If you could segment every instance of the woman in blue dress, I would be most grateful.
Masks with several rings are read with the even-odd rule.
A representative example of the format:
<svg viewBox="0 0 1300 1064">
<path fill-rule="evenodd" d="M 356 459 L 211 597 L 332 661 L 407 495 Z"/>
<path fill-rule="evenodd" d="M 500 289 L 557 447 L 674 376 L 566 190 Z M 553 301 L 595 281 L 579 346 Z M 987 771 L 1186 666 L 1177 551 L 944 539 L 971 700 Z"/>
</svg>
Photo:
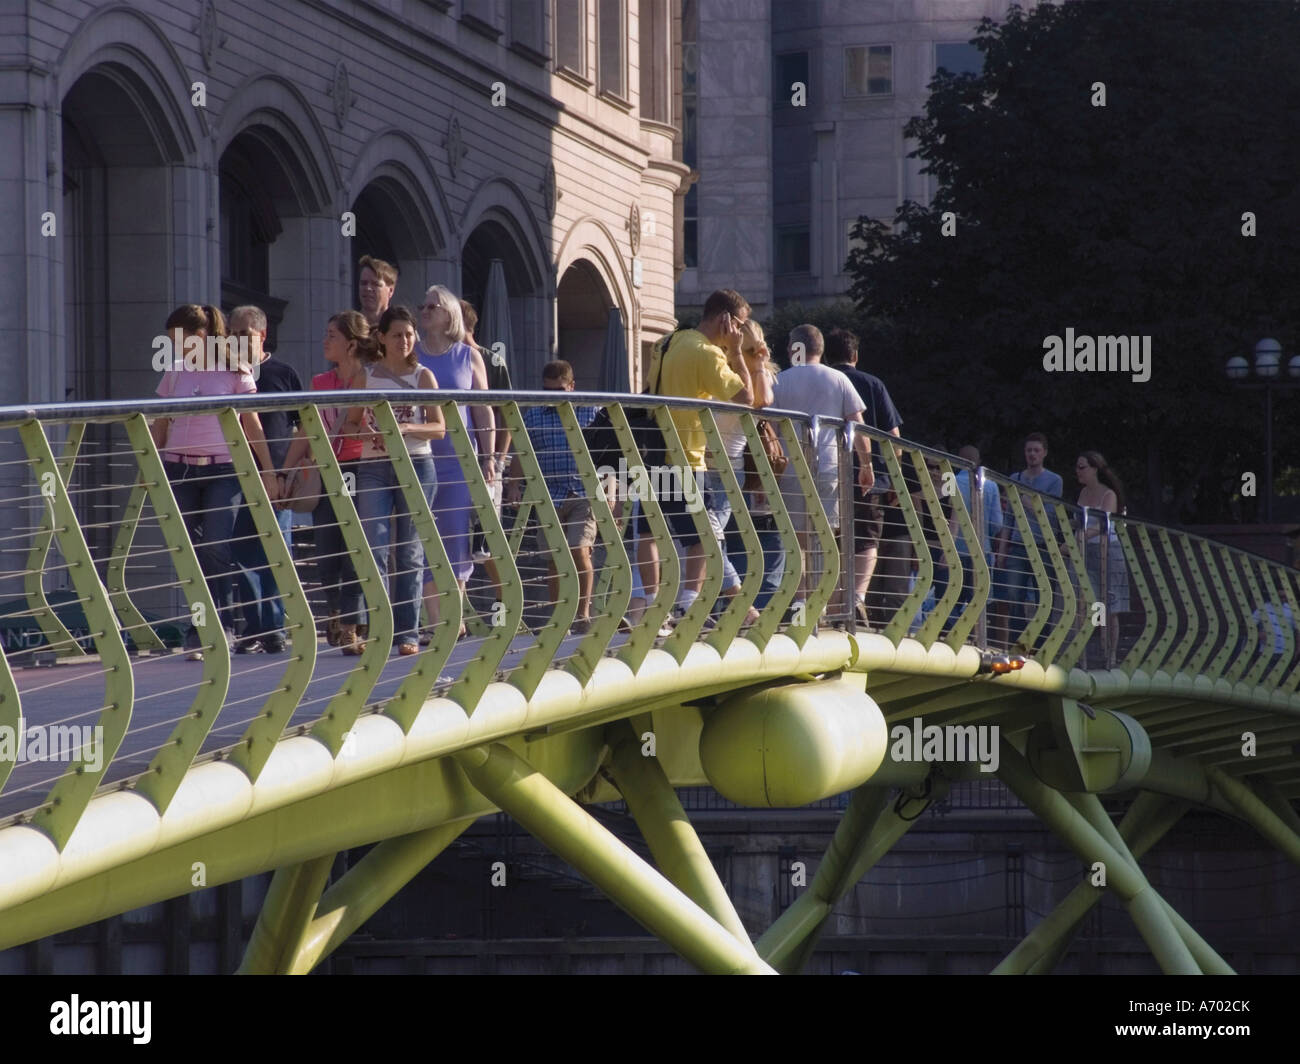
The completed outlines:
<svg viewBox="0 0 1300 1064">
<path fill-rule="evenodd" d="M 423 336 L 415 351 L 420 364 L 433 373 L 439 389 L 488 390 L 487 371 L 480 353 L 465 341 L 465 331 L 459 298 L 439 284 L 428 288 L 421 310 Z M 455 451 L 451 432 L 444 439 L 432 441 L 438 487 L 431 507 L 455 577 L 463 593 L 473 569 L 470 541 L 472 506 L 469 489 Z M 458 408 L 470 434 L 471 442 L 479 458 L 479 468 L 490 490 L 495 476 L 494 449 L 494 421 L 489 405 L 475 404 Z M 437 622 L 437 600 L 430 573 L 425 572 L 424 599 L 431 626 Z M 466 634 L 462 624 L 460 634 Z"/>
</svg>

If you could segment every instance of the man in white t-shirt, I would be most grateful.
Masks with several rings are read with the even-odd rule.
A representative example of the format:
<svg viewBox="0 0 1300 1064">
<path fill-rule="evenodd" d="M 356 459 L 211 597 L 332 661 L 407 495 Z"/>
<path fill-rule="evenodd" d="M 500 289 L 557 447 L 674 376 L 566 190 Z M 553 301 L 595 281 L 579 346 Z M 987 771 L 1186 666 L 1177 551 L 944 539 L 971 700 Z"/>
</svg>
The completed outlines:
<svg viewBox="0 0 1300 1064">
<path fill-rule="evenodd" d="M 791 330 L 789 339 L 790 367 L 778 375 L 774 391 L 775 408 L 862 423 L 865 404 L 845 375 L 821 364 L 824 342 L 821 331 L 808 323 Z M 840 521 L 839 463 L 843 456 L 837 450 L 838 426 L 819 427 L 815 441 L 815 467 L 810 463 L 822 505 L 832 529 L 838 530 Z M 810 586 L 807 558 L 812 526 L 807 514 L 807 505 L 792 464 L 782 476 L 782 493 L 794 521 L 805 561 L 804 574 L 800 595 L 793 608 L 797 609 Z M 860 462 L 858 484 L 862 491 L 868 491 L 874 482 L 869 437 L 859 434 L 854 439 Z"/>
</svg>

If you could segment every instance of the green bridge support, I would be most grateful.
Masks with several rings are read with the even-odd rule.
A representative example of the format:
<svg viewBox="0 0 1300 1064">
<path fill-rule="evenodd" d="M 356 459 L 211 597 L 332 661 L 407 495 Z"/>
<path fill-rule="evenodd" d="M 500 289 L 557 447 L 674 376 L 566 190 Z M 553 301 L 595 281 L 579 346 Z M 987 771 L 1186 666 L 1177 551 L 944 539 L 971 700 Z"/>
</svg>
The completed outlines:
<svg viewBox="0 0 1300 1064">
<path fill-rule="evenodd" d="M 760 959 L 753 947 L 740 944 L 729 930 L 713 919 L 518 755 L 498 743 L 455 754 L 455 758 L 475 788 L 596 885 L 630 915 L 690 962 L 709 974 L 776 974 Z"/>
<path fill-rule="evenodd" d="M 1139 932 L 1147 943 L 1162 970 L 1168 974 L 1201 974 L 1201 970 L 1169 915 L 1164 903 L 1142 874 L 1077 811 L 1063 795 L 1039 782 L 1034 776 L 1025 757 L 1002 736 L 999 775 L 1018 798 L 1088 863 L 1104 865 L 1107 885 L 1123 900 Z"/>
</svg>

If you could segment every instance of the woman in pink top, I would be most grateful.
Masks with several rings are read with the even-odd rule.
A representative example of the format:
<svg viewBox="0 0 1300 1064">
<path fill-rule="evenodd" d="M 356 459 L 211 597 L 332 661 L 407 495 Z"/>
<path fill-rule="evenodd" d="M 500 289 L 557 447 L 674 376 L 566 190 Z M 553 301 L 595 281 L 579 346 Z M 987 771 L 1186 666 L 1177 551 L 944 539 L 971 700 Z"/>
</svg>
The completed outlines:
<svg viewBox="0 0 1300 1064">
<path fill-rule="evenodd" d="M 344 654 L 359 655 L 364 648 L 357 629 L 363 618 L 364 598 L 331 501 L 324 495 L 313 513 L 313 539 L 320 582 L 330 614 L 327 635 L 329 645 L 341 647 Z M 378 357 L 378 345 L 363 314 L 349 310 L 330 317 L 322 344 L 323 355 L 332 369 L 312 377 L 311 387 L 314 392 L 365 388 L 364 364 Z M 317 407 L 346 481 L 355 486 L 363 444 L 361 438 L 342 432 L 347 408 L 322 406 Z M 294 440 L 286 457 L 285 468 L 290 470 L 304 461 L 311 463 L 305 436 Z"/>
<path fill-rule="evenodd" d="M 201 539 L 195 551 L 213 599 L 220 611 L 222 626 L 233 631 L 234 619 L 231 598 L 232 533 L 238 509 L 235 501 L 241 494 L 232 459 L 215 414 L 155 419 L 150 427 L 191 543 Z M 179 307 L 168 317 L 165 328 L 174 345 L 172 368 L 165 371 L 156 393 L 166 399 L 255 393 L 257 389 L 249 367 L 234 366 L 222 356 L 209 369 L 207 337 L 226 338 L 225 322 L 218 308 L 191 304 Z M 245 411 L 239 419 L 262 473 L 263 483 L 272 502 L 279 497 L 279 486 L 257 412 Z M 190 659 L 202 661 L 199 632 L 191 625 L 185 639 Z M 184 347 L 194 337 L 203 345 L 203 357 L 186 359 Z M 216 641 L 210 638 L 204 645 L 210 648 Z"/>
</svg>

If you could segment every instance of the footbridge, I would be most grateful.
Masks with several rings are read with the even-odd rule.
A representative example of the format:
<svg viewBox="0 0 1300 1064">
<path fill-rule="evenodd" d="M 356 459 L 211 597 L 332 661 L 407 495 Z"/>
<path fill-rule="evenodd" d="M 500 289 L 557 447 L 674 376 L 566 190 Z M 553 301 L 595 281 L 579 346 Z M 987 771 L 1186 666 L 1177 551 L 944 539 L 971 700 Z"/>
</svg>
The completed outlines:
<svg viewBox="0 0 1300 1064">
<path fill-rule="evenodd" d="M 751 410 L 713 404 L 644 397 L 519 392 L 489 396 L 512 436 L 523 497 L 499 516 L 458 406 L 485 393 L 429 393 L 443 411 L 486 550 L 463 592 L 448 551 L 456 516 L 426 501 L 393 412 L 411 393 L 365 392 L 332 397 L 370 406 L 431 575 L 426 645 L 397 655 L 394 609 L 363 519 L 362 481 L 337 460 L 314 394 L 0 409 L 0 950 L 201 888 L 275 871 L 240 971 L 308 973 L 477 819 L 502 810 L 703 972 L 798 972 L 834 906 L 909 828 L 906 799 L 940 799 L 956 781 L 997 776 L 1093 870 L 995 969 L 999 974 L 1049 971 L 1103 892 L 1115 892 L 1164 972 L 1198 974 L 1232 969 L 1146 880 L 1141 859 L 1189 808 L 1214 810 L 1300 862 L 1300 665 L 1296 571 L 1176 529 L 1075 508 L 940 452 L 838 422 L 768 412 L 791 464 L 774 476 Z M 771 927 L 745 927 L 674 792 L 702 784 L 747 807 L 794 807 L 849 793 L 836 836 L 800 894 Z M 216 507 L 183 512 L 149 428 L 150 418 L 216 416 L 251 523 L 232 538 L 260 549 L 276 585 L 245 579 L 244 607 L 280 601 L 285 652 L 238 653 L 211 570 Z M 639 469 L 647 425 L 662 432 L 668 466 L 687 467 L 670 408 L 695 408 L 735 520 L 729 548 L 743 577 L 734 595 L 704 508 L 686 508 L 703 544 L 703 588 L 684 616 L 670 613 L 696 562 L 676 547 L 654 486 L 640 493 L 641 538 L 628 536 L 629 502 L 596 466 L 581 404 L 605 405 L 625 471 Z M 865 431 L 894 491 L 874 496 L 886 521 L 866 618 L 856 610 L 853 523 L 833 529 L 821 504 L 816 438 L 833 435 L 841 499 L 851 498 L 854 436 Z M 328 501 L 285 542 L 239 415 L 252 410 L 295 412 Z M 589 624 L 578 617 L 587 578 L 546 484 L 557 455 L 539 450 L 523 419 L 537 405 L 552 405 L 596 526 Z M 364 598 L 369 633 L 359 656 L 329 644 L 329 551 L 350 561 Z M 976 544 L 1005 519 L 1021 545 L 1017 601 L 1007 602 L 1008 576 Z M 598 823 L 589 806 L 623 798 L 654 859 L 644 860 Z M 742 490 L 723 437 L 743 433 L 763 497 Z M 335 883 L 328 874 L 339 850 L 375 844 Z M 181 645 L 192 627 L 202 661 Z"/>
</svg>

